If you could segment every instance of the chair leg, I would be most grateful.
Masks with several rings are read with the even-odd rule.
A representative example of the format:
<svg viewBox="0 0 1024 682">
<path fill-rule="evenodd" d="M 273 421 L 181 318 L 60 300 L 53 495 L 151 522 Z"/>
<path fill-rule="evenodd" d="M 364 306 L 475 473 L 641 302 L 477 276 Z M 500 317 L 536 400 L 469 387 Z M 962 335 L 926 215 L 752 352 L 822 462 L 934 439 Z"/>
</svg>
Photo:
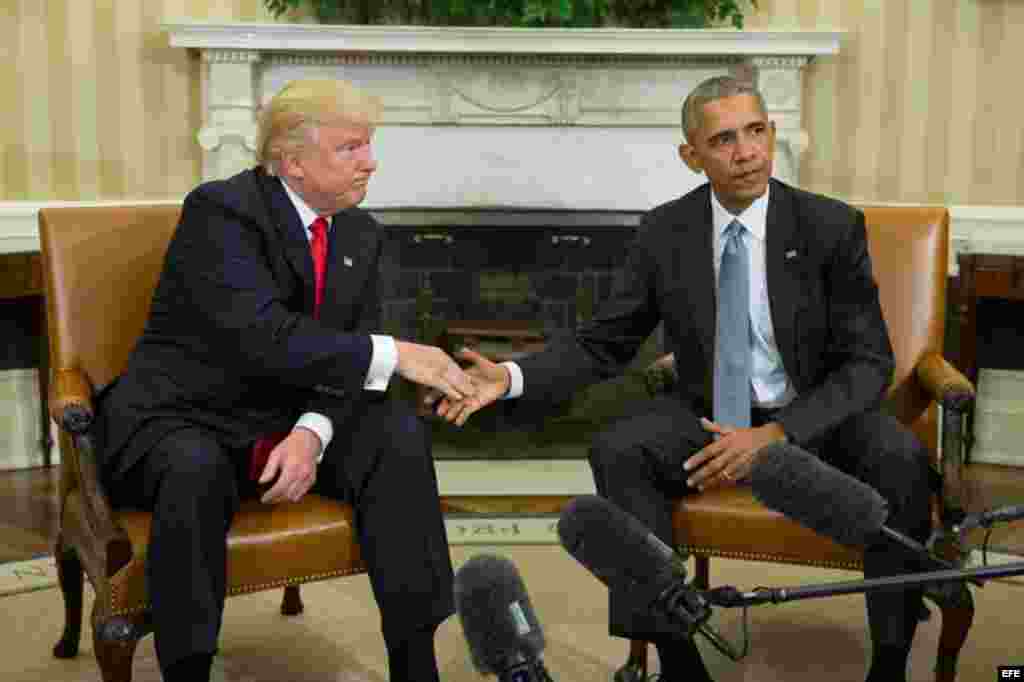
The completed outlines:
<svg viewBox="0 0 1024 682">
<path fill-rule="evenodd" d="M 128 617 L 113 617 L 100 624 L 94 622 L 93 637 L 94 652 L 100 669 L 103 682 L 131 682 L 133 657 L 139 640 L 145 632 L 141 617 L 135 619 Z"/>
<path fill-rule="evenodd" d="M 280 611 L 282 615 L 289 616 L 297 615 L 302 613 L 304 609 L 304 605 L 301 598 L 299 585 L 290 585 L 285 587 Z"/>
<path fill-rule="evenodd" d="M 81 561 L 74 549 L 64 547 L 62 540 L 58 538 L 55 552 L 59 585 L 63 596 L 65 611 L 65 626 L 60 639 L 53 649 L 53 655 L 58 658 L 72 658 L 78 654 L 80 644 L 83 613 L 83 593 L 84 573 Z"/>
<path fill-rule="evenodd" d="M 647 642 L 642 640 L 630 640 L 630 652 L 627 660 L 625 664 L 614 673 L 614 682 L 644 682 L 647 678 Z"/>
<path fill-rule="evenodd" d="M 973 622 L 974 606 L 973 597 L 966 583 L 954 582 L 929 586 L 925 591 L 925 595 L 937 604 L 941 612 L 941 628 L 935 667 L 935 682 L 955 682 L 958 658 Z"/>
<path fill-rule="evenodd" d="M 698 589 L 708 590 L 710 586 L 710 557 L 706 556 L 698 555 L 694 557 L 695 567 L 694 586 Z"/>
</svg>

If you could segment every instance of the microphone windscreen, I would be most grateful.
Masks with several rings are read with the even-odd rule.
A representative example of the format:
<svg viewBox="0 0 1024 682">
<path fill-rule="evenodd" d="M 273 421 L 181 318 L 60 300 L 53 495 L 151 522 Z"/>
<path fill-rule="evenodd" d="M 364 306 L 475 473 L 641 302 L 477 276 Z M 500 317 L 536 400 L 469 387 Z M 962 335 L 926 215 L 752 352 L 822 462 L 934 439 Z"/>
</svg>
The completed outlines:
<svg viewBox="0 0 1024 682">
<path fill-rule="evenodd" d="M 844 473 L 803 449 L 788 443 L 777 443 L 765 447 L 755 457 L 750 476 L 753 494 L 760 502 L 799 523 L 846 546 L 861 548 L 876 541 L 888 515 L 887 503 L 876 490 L 855 478 Z"/>
<path fill-rule="evenodd" d="M 564 507 L 557 524 L 557 530 L 562 546 L 607 587 L 628 590 L 640 603 L 651 604 L 670 586 L 685 578 L 685 570 L 677 561 L 674 552 L 634 516 L 603 498 L 591 495 L 584 495 L 575 498 Z"/>
<path fill-rule="evenodd" d="M 513 562 L 506 558 L 494 555 L 480 554 L 468 559 L 456 572 L 454 583 L 455 604 L 475 668 L 482 674 L 500 674 L 519 662 L 537 659 L 545 647 L 544 637 L 523 581 Z"/>
</svg>

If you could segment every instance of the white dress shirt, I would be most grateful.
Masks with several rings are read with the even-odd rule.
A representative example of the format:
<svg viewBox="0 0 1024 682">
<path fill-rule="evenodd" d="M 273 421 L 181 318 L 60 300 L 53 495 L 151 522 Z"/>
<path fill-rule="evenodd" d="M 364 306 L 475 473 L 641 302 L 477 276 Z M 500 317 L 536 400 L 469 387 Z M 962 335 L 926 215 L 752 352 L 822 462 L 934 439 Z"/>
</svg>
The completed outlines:
<svg viewBox="0 0 1024 682">
<path fill-rule="evenodd" d="M 372 350 L 371 360 L 364 386 L 364 390 L 385 391 L 397 366 L 398 357 L 397 347 L 392 336 L 371 334 Z M 333 424 L 327 416 L 319 413 L 307 412 L 300 416 L 294 427 L 308 428 L 317 435 L 321 443 L 321 448 L 317 461 L 320 461 L 333 436 Z M 312 240 L 311 224 L 320 216 L 281 178 L 281 181 L 287 195 L 295 207 L 306 232 L 307 239 Z M 333 220 L 329 222 L 328 230 L 333 229 Z"/>
<path fill-rule="evenodd" d="M 790 402 L 797 394 L 785 372 L 775 339 L 767 290 L 766 263 L 765 255 L 767 210 L 770 188 L 739 215 L 734 216 L 725 209 L 712 191 L 711 196 L 713 227 L 714 268 L 717 281 L 724 246 L 723 233 L 734 218 L 745 226 L 742 237 L 750 255 L 750 302 L 752 369 L 752 405 L 762 408 L 778 408 Z M 509 369 L 511 382 L 506 398 L 520 397 L 525 389 L 522 369 L 514 362 L 501 363 Z"/>
<path fill-rule="evenodd" d="M 752 363 L 751 368 L 751 397 L 753 406 L 761 408 L 775 408 L 783 406 L 792 400 L 797 394 L 784 370 L 774 333 L 767 288 L 766 261 L 766 224 L 770 185 L 765 193 L 738 215 L 733 215 L 723 207 L 712 190 L 711 197 L 713 224 L 714 269 L 717 281 L 725 244 L 723 234 L 733 220 L 737 220 L 746 228 L 741 234 L 749 255 L 749 295 Z"/>
</svg>

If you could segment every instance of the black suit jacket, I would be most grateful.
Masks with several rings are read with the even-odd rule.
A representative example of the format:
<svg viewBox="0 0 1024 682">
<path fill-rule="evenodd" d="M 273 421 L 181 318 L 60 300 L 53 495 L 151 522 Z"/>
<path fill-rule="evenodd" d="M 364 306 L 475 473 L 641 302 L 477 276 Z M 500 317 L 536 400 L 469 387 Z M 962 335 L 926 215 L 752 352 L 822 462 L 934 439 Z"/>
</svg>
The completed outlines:
<svg viewBox="0 0 1024 682">
<path fill-rule="evenodd" d="M 279 179 L 257 169 L 199 186 L 185 198 L 181 220 L 170 243 L 144 332 L 133 350 L 124 373 L 101 397 L 97 427 L 101 465 L 108 475 L 125 471 L 171 431 L 190 425 L 209 427 L 228 447 L 243 447 L 263 434 L 288 429 L 303 411 L 319 411 L 337 422 L 361 396 L 373 349 L 369 334 L 379 326 L 377 283 L 381 244 L 375 220 L 363 210 L 352 208 L 333 216 L 324 298 L 318 319 L 312 318 L 314 277 L 309 245 L 303 226 Z"/>
<path fill-rule="evenodd" d="M 851 416 L 880 404 L 894 369 L 894 358 L 871 269 L 863 212 L 838 201 L 812 194 L 773 180 L 768 205 L 766 260 L 768 294 L 775 336 L 785 369 L 799 395 L 776 417 L 792 441 L 805 444 Z M 612 297 L 589 323 L 577 328 L 570 343 L 554 343 L 552 349 L 522 361 L 526 400 L 562 401 L 582 385 L 620 373 L 659 322 L 664 321 L 665 351 L 674 353 L 679 377 L 676 393 L 696 414 L 710 417 L 716 311 L 710 187 L 707 183 L 684 196 L 650 210 L 642 222 Z"/>
</svg>

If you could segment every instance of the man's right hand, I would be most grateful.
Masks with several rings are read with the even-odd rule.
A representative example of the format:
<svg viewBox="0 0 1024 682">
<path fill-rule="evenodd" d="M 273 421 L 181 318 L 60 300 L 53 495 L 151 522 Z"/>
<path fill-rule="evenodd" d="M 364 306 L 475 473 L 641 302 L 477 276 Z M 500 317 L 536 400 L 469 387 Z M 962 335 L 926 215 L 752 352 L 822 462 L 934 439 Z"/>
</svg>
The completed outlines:
<svg viewBox="0 0 1024 682">
<path fill-rule="evenodd" d="M 396 370 L 403 377 L 413 382 L 436 390 L 449 400 L 460 401 L 473 397 L 477 393 L 477 389 L 469 377 L 450 356 L 437 347 L 396 340 L 398 359 Z"/>
<path fill-rule="evenodd" d="M 477 387 L 476 395 L 460 401 L 444 397 L 436 406 L 437 415 L 458 426 L 463 426 L 473 413 L 504 397 L 508 392 L 511 381 L 509 370 L 504 366 L 494 363 L 484 356 L 468 348 L 463 348 L 454 354 L 460 359 L 470 361 L 472 364 L 466 371 Z M 428 404 L 434 404 L 441 396 L 431 390 L 425 400 Z"/>
</svg>

